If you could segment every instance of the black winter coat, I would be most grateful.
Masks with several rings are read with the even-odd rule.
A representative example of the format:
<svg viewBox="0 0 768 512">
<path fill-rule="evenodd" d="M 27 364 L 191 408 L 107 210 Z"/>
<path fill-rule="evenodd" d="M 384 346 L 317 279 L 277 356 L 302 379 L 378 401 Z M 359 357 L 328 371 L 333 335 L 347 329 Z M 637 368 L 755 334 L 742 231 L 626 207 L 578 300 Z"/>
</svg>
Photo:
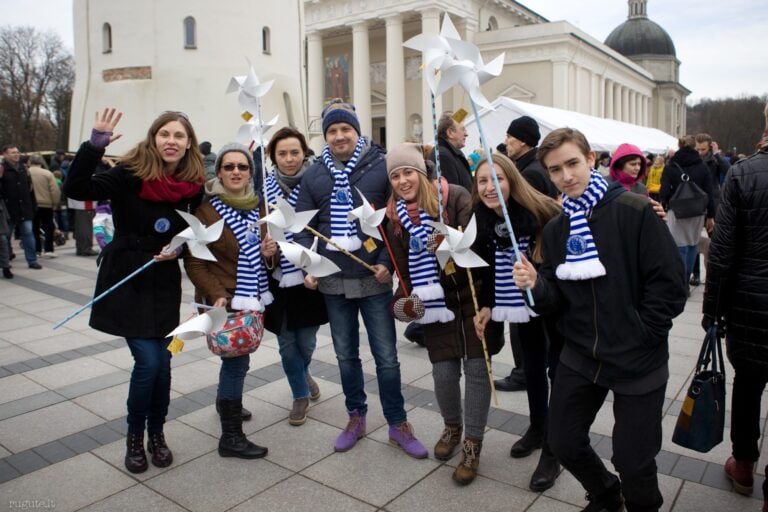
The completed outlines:
<svg viewBox="0 0 768 512">
<path fill-rule="evenodd" d="M 686 173 L 692 181 L 708 194 L 708 202 L 706 212 L 706 218 L 713 218 L 715 213 L 715 196 L 710 171 L 694 148 L 684 147 L 677 151 L 663 170 L 661 183 L 660 198 L 662 204 L 667 207 L 670 199 L 674 194 L 676 189 L 682 182 L 682 172 Z"/>
<path fill-rule="evenodd" d="M 144 200 L 139 197 L 143 181 L 121 165 L 99 174 L 93 174 L 104 152 L 85 142 L 81 146 L 70 166 L 63 188 L 66 195 L 77 200 L 111 200 L 115 230 L 113 241 L 102 250 L 95 294 L 100 294 L 135 270 L 151 260 L 174 236 L 187 227 L 187 223 L 174 210 L 192 212 L 200 204 L 202 193 L 174 204 Z M 181 298 L 181 274 L 178 261 L 172 260 L 154 264 L 92 306 L 90 327 L 107 333 L 128 338 L 163 338 L 179 324 L 179 313 Z"/>
<path fill-rule="evenodd" d="M 334 178 L 321 159 L 317 159 L 305 173 L 301 181 L 301 188 L 295 209 L 297 212 L 318 209 L 318 213 L 310 221 L 309 226 L 330 238 L 331 234 L 331 210 L 330 199 L 334 184 Z M 370 203 L 378 209 L 384 207 L 389 197 L 390 187 L 386 168 L 385 151 L 373 143 L 369 150 L 363 155 L 349 176 L 349 181 L 353 199 L 353 209 L 361 206 L 361 199 L 355 188 L 359 189 Z M 372 276 L 370 271 L 352 260 L 341 252 L 327 250 L 325 242 L 320 239 L 317 252 L 330 259 L 342 269 L 332 277 L 351 278 L 360 278 Z M 353 253 L 369 264 L 383 264 L 392 271 L 391 263 L 384 248 L 383 242 L 373 239 L 377 247 L 369 253 L 364 246 Z M 306 247 L 311 247 L 315 236 L 305 230 L 295 235 L 295 241 Z M 364 243 L 369 237 L 358 228 L 357 235 Z"/>
<path fill-rule="evenodd" d="M 460 185 L 469 191 L 472 191 L 473 179 L 467 159 L 461 151 L 455 148 L 446 140 L 441 137 L 438 140 L 438 148 L 433 148 L 428 158 L 435 163 L 435 150 L 439 149 L 440 167 L 441 175 L 450 184 Z"/>
<path fill-rule="evenodd" d="M 440 282 L 444 291 L 446 307 L 454 313 L 455 319 L 451 322 L 425 324 L 425 345 L 432 363 L 465 357 L 472 358 L 484 358 L 481 342 L 476 335 L 473 320 L 475 313 L 467 271 L 455 265 L 455 272 L 449 275 L 440 269 Z M 472 214 L 471 203 L 469 193 L 458 185 L 450 185 L 445 213 L 452 227 L 466 226 Z M 399 233 L 395 234 L 394 222 L 389 222 L 387 232 L 396 261 L 409 292 L 412 290 L 408 265 L 408 258 L 410 234 L 400 226 Z M 485 330 L 487 348 L 490 355 L 498 353 L 503 345 L 503 324 L 490 321 Z M 483 284 L 476 269 L 473 273 L 477 290 L 482 290 Z M 402 290 L 398 290 L 398 295 L 403 296 Z"/>
<path fill-rule="evenodd" d="M 3 171 L 0 181 L 0 200 L 4 199 L 6 203 L 7 212 L 11 222 L 15 224 L 25 220 L 33 220 L 35 216 L 36 205 L 34 193 L 29 173 L 20 162 L 15 168 L 7 163 L 2 163 Z"/>
<path fill-rule="evenodd" d="M 544 228 L 543 241 L 544 258 L 533 293 L 536 311 L 542 314 L 560 313 L 558 327 L 566 340 L 560 362 L 601 386 L 629 394 L 645 394 L 663 385 L 668 377 L 668 334 L 673 318 L 683 311 L 687 296 L 687 285 L 683 264 L 676 246 L 665 223 L 656 215 L 647 199 L 636 194 L 626 192 L 620 184 L 614 182 L 593 210 L 588 222 L 600 259 L 606 270 L 606 276 L 585 280 L 563 280 L 556 278 L 556 267 L 565 261 L 566 245 L 570 232 L 570 219 L 563 214 L 551 220 Z"/>
<path fill-rule="evenodd" d="M 706 315 L 725 318 L 729 358 L 736 368 L 740 365 L 754 363 L 764 371 L 768 368 L 768 153 L 763 151 L 739 162 L 732 167 L 723 187 L 710 247 L 703 310 Z"/>
<path fill-rule="evenodd" d="M 543 194 L 553 198 L 558 198 L 560 193 L 550 179 L 548 173 L 541 164 L 536 157 L 538 149 L 533 148 L 525 154 L 514 161 L 521 174 L 531 186 Z"/>
</svg>

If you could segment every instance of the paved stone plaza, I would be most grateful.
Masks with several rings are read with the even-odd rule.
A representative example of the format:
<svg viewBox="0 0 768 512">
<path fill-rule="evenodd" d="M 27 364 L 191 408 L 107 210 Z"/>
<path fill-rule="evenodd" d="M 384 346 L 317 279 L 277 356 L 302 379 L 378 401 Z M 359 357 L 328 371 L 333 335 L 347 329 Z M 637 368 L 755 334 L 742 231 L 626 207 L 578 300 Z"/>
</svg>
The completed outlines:
<svg viewBox="0 0 768 512">
<path fill-rule="evenodd" d="M 364 511 L 414 512 L 487 511 L 576 511 L 585 506 L 584 491 L 566 471 L 551 489 L 540 495 L 527 489 L 539 452 L 525 459 L 510 459 L 509 448 L 527 428 L 526 393 L 498 393 L 498 405 L 492 405 L 478 478 L 472 485 L 460 489 L 450 478 L 459 456 L 444 464 L 434 459 L 414 460 L 387 443 L 387 429 L 377 397 L 374 362 L 364 343 L 361 351 L 369 395 L 368 434 L 351 452 L 339 454 L 333 452 L 333 441 L 346 422 L 343 396 L 328 327 L 321 328 L 312 371 L 322 390 L 322 399 L 311 407 L 306 425 L 294 428 L 286 422 L 292 398 L 280 364 L 275 337 L 267 334 L 260 349 L 252 355 L 244 403 L 255 415 L 244 427 L 251 440 L 270 449 L 266 460 L 220 459 L 216 450 L 220 428 L 214 405 L 220 362 L 209 353 L 202 338 L 188 343 L 183 353 L 173 358 L 172 402 L 165 433 L 176 460 L 171 467 L 133 475 L 124 470 L 125 403 L 132 360 L 124 340 L 89 329 L 87 311 L 54 332 L 52 326 L 91 298 L 97 271 L 94 258 L 75 257 L 71 240 L 53 260 L 41 260 L 44 270 L 28 270 L 18 248 L 13 280 L 0 281 L 0 510 L 115 511 Z M 721 466 L 731 452 L 727 441 L 705 455 L 672 445 L 671 434 L 691 374 L 703 333 L 699 325 L 702 287 L 695 288 L 685 312 L 676 319 L 671 338 L 670 378 L 666 394 L 663 448 L 657 459 L 666 511 L 759 511 L 763 476 L 756 478 L 753 500 L 733 493 Z M 443 425 L 435 401 L 430 365 L 425 350 L 401 337 L 398 343 L 406 408 L 418 436 L 431 450 Z M 607 402 L 592 428 L 594 447 L 607 462 L 611 458 L 611 403 Z M 493 363 L 497 377 L 510 371 L 511 353 L 507 346 Z M 190 302 L 193 288 L 184 280 L 184 299 Z M 768 460 L 768 450 L 763 446 L 759 472 Z M 183 319 L 191 314 L 191 306 L 183 305 Z"/>
</svg>

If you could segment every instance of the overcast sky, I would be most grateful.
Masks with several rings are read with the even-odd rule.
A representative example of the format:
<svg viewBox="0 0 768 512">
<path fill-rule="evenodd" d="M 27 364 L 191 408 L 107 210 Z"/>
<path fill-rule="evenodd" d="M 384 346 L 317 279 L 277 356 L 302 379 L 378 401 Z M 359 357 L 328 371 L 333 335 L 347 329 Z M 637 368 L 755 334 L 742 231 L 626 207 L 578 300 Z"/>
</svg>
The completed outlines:
<svg viewBox="0 0 768 512">
<path fill-rule="evenodd" d="M 666 0 L 649 0 L 647 10 L 649 17 L 660 25 L 672 36 L 681 65 L 680 72 L 681 83 L 692 91 L 689 102 L 706 97 L 713 98 L 738 96 L 744 94 L 768 95 L 768 60 L 765 53 L 768 41 L 766 22 L 768 18 L 768 0 L 688 0 L 681 2 Z M 610 32 L 627 18 L 628 5 L 626 0 L 522 0 L 521 2 L 551 21 L 566 20 L 603 42 Z M 0 0 L 3 9 L 0 18 L 0 25 L 31 25 L 44 30 L 51 29 L 59 34 L 68 48 L 73 51 L 72 0 Z"/>
</svg>

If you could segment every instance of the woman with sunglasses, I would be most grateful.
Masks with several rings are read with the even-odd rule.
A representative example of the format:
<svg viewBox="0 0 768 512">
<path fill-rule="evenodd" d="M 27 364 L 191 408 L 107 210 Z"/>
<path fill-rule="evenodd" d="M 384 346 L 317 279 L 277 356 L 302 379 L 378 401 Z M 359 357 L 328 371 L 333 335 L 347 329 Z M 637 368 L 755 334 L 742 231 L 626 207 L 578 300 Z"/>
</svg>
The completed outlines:
<svg viewBox="0 0 768 512">
<path fill-rule="evenodd" d="M 255 194 L 252 182 L 254 163 L 251 153 L 241 144 L 232 143 L 222 147 L 215 161 L 215 177 L 205 183 L 205 190 L 209 200 L 198 208 L 195 215 L 207 227 L 224 218 L 225 223 L 221 237 L 207 246 L 217 261 L 202 260 L 187 253 L 184 260 L 187 275 L 195 286 L 196 301 L 216 307 L 225 307 L 230 311 L 262 311 L 274 300 L 268 287 L 266 270 L 263 264 L 260 233 L 255 224 L 259 219 L 259 197 Z M 216 404 L 219 411 L 222 430 L 218 451 L 220 456 L 253 459 L 267 456 L 268 450 L 249 441 L 241 430 L 244 416 L 242 401 L 244 381 L 249 367 L 249 353 L 242 356 L 222 358 Z"/>
<path fill-rule="evenodd" d="M 147 446 L 154 466 L 167 467 L 173 462 L 173 456 L 164 439 L 163 429 L 170 399 L 171 368 L 167 334 L 178 325 L 181 296 L 181 273 L 176 260 L 183 250 L 183 246 L 174 251 L 167 250 L 172 237 L 188 226 L 176 210 L 193 212 L 201 200 L 204 168 L 195 133 L 186 115 L 178 112 L 164 112 L 153 121 L 145 138 L 120 159 L 120 164 L 106 171 L 94 174 L 108 144 L 122 136 L 113 132 L 123 115 L 112 108 L 97 113 L 90 139 L 82 144 L 70 166 L 63 190 L 67 196 L 77 200 L 111 200 L 115 231 L 113 240 L 102 249 L 95 293 L 100 294 L 154 258 L 157 262 L 92 306 L 90 326 L 108 334 L 125 337 L 134 360 L 128 396 L 126 469 L 134 474 L 146 471 L 148 464 L 143 444 L 145 428 L 149 438 Z"/>
<path fill-rule="evenodd" d="M 491 392 L 482 345 L 473 323 L 475 312 L 466 270 L 452 264 L 441 270 L 434 252 L 434 230 L 426 221 L 440 221 L 455 228 L 466 227 L 472 214 L 469 192 L 460 185 L 449 185 L 442 179 L 443 219 L 439 218 L 437 184 L 428 178 L 425 162 L 420 147 L 413 144 L 401 144 L 388 151 L 386 158 L 392 194 L 387 206 L 387 233 L 396 265 L 409 292 L 421 299 L 425 307 L 425 315 L 416 322 L 424 324 L 425 342 L 432 368 L 436 398 L 444 423 L 444 430 L 434 449 L 434 457 L 440 460 L 449 460 L 461 445 L 462 457 L 453 474 L 453 480 L 465 486 L 475 480 L 490 406 Z M 490 322 L 484 332 L 489 354 L 497 354 L 503 345 L 501 324 Z M 460 385 L 462 366 L 465 377 L 464 411 L 462 406 Z"/>
<path fill-rule="evenodd" d="M 320 325 L 328 322 L 324 299 L 317 289 L 317 281 L 310 276 L 305 276 L 302 271 L 280 256 L 274 241 L 265 242 L 265 257 L 273 258 L 269 286 L 275 300 L 267 310 L 265 318 L 265 327 L 277 336 L 282 365 L 291 390 L 293 401 L 288 421 L 290 425 L 297 426 L 305 423 L 310 401 L 317 401 L 320 397 L 319 386 L 309 373 L 309 368 L 316 345 L 316 335 Z M 304 135 L 294 128 L 284 127 L 275 133 L 269 143 L 267 153 L 274 166 L 273 172 L 266 175 L 266 186 L 269 204 L 276 204 L 279 199 L 284 199 L 294 208 L 300 191 L 300 180 L 315 160 L 308 155 L 309 151 Z M 286 231 L 285 235 L 288 242 L 293 239 L 292 233 Z"/>
</svg>

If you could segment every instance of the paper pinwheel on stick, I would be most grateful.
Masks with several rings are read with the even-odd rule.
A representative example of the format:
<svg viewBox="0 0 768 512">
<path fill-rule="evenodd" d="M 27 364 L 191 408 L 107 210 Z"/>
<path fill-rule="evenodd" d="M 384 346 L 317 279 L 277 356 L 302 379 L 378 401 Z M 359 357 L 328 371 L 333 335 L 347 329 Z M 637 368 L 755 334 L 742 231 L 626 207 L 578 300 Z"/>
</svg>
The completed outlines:
<svg viewBox="0 0 768 512">
<path fill-rule="evenodd" d="M 186 243 L 192 254 L 196 257 L 212 261 L 217 261 L 205 245 L 219 238 L 223 230 L 224 220 L 218 221 L 209 227 L 205 227 L 196 217 L 180 210 L 175 211 L 190 225 L 174 237 L 165 252 L 169 253 Z M 93 299 L 70 315 L 52 327 L 55 330 L 100 300 L 108 295 L 134 277 L 156 263 L 156 259 L 150 259 L 149 261 Z"/>
<path fill-rule="evenodd" d="M 264 141 L 264 136 L 271 128 L 277 124 L 280 115 L 276 115 L 269 121 L 265 124 L 259 117 L 250 117 L 247 122 L 240 127 L 236 135 L 236 141 L 239 143 L 249 147 L 254 140 Z"/>
<path fill-rule="evenodd" d="M 242 131 L 250 130 L 250 133 L 258 136 L 259 144 L 261 148 L 261 165 L 264 172 L 264 178 L 266 177 L 266 164 L 265 157 L 264 132 L 270 128 L 266 128 L 262 120 L 261 103 L 261 99 L 270 89 L 274 83 L 274 80 L 263 83 L 260 82 L 250 61 L 249 64 L 249 71 L 247 75 L 232 77 L 226 91 L 228 93 L 238 92 L 238 101 L 241 107 L 252 116 L 255 111 L 256 118 L 252 129 L 247 124 L 238 131 L 238 136 L 240 136 Z M 267 197 L 266 183 L 267 179 L 263 180 L 264 188 L 264 197 Z M 248 145 L 252 141 L 248 141 Z"/>
<path fill-rule="evenodd" d="M 228 314 L 225 308 L 221 307 L 211 309 L 205 313 L 196 316 L 176 327 L 173 331 L 166 335 L 168 337 L 174 336 L 186 341 L 202 336 L 205 336 L 212 332 L 220 330 L 224 325 L 227 319 Z"/>
<path fill-rule="evenodd" d="M 444 238 L 435 251 L 435 255 L 441 267 L 445 268 L 446 265 L 451 258 L 459 266 L 465 268 L 484 267 L 489 265 L 483 259 L 470 249 L 475 240 L 477 231 L 476 226 L 475 216 L 473 215 L 469 222 L 465 231 L 463 232 L 441 223 L 432 221 L 426 221 L 425 223 L 432 226 L 439 232 L 443 234 Z"/>
<path fill-rule="evenodd" d="M 294 208 L 283 198 L 279 198 L 276 205 L 269 204 L 273 211 L 258 221 L 257 225 L 267 224 L 271 238 L 278 242 L 286 240 L 284 232 L 289 231 L 293 233 L 297 233 L 303 230 L 319 210 L 311 210 L 300 212 L 295 212 Z"/>
<path fill-rule="evenodd" d="M 329 259 L 321 255 L 316 252 L 318 241 L 317 236 L 310 250 L 295 243 L 281 241 L 277 242 L 283 254 L 288 261 L 295 266 L 310 275 L 317 277 L 325 277 L 340 271 L 339 267 Z"/>
<path fill-rule="evenodd" d="M 382 240 L 381 236 L 378 229 L 384 218 L 386 211 L 386 207 L 375 211 L 374 209 L 359 189 L 355 187 L 362 200 L 362 205 L 348 213 L 347 221 L 358 219 L 362 231 L 370 237 Z"/>
</svg>

